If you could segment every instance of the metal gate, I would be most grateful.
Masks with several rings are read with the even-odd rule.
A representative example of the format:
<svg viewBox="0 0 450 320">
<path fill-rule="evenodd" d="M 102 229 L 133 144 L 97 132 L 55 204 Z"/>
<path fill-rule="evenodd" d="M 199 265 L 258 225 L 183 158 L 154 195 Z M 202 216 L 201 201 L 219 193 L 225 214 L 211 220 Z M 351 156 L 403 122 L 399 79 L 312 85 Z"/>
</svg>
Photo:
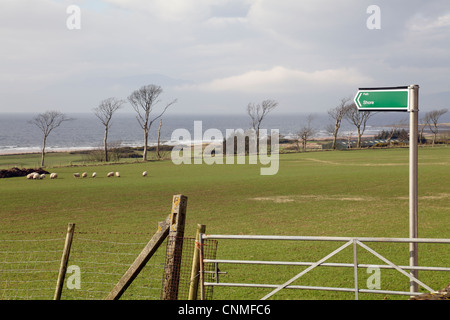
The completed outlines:
<svg viewBox="0 0 450 320">
<path fill-rule="evenodd" d="M 394 269 L 409 278 L 411 283 L 416 283 L 432 293 L 437 292 L 421 281 L 413 276 L 412 271 L 450 271 L 449 267 L 404 266 L 399 266 L 390 261 L 364 243 L 373 242 L 396 243 L 429 243 L 450 244 L 450 239 L 416 238 L 373 238 L 363 237 L 359 238 L 349 237 L 321 237 L 299 236 L 276 236 L 254 235 L 214 235 L 200 234 L 199 240 L 200 254 L 200 279 L 202 300 L 206 285 L 207 286 L 252 287 L 267 288 L 273 288 L 273 291 L 261 298 L 261 300 L 266 300 L 284 288 L 295 289 L 322 290 L 331 291 L 354 292 L 356 301 L 359 293 L 372 293 L 402 295 L 413 296 L 422 294 L 417 292 L 396 291 L 382 290 L 360 289 L 358 285 L 358 268 L 378 267 L 381 269 Z M 203 248 L 202 244 L 207 239 L 265 240 L 314 241 L 321 241 L 342 242 L 344 243 L 335 250 L 316 262 L 263 261 L 247 260 L 234 260 L 204 259 L 202 252 Z M 229 283 L 219 283 L 218 263 L 227 264 L 245 264 L 278 265 L 309 266 L 294 277 L 279 285 L 269 284 Z M 295 281 L 310 271 L 319 266 L 346 267 L 350 267 L 354 269 L 354 288 L 349 288 L 306 286 L 290 285 Z M 358 247 L 363 248 L 386 263 L 386 265 L 376 265 L 358 264 Z M 353 246 L 353 263 L 326 263 L 326 261 L 349 246 Z M 216 278 L 216 282 L 205 282 L 205 278 L 202 271 L 205 270 L 204 264 L 215 264 L 217 272 Z M 410 270 L 409 273 L 404 270 Z"/>
</svg>

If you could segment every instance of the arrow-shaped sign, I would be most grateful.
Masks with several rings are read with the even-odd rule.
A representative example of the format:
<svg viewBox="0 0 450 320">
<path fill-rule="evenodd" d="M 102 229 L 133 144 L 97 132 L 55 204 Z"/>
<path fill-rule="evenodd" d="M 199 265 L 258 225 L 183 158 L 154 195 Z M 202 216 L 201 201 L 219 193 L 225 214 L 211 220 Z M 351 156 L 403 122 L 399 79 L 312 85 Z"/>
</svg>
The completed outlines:
<svg viewBox="0 0 450 320">
<path fill-rule="evenodd" d="M 355 96 L 354 101 L 356 105 L 360 111 L 409 111 L 409 92 L 408 87 L 390 87 L 388 88 L 360 88 Z"/>
</svg>

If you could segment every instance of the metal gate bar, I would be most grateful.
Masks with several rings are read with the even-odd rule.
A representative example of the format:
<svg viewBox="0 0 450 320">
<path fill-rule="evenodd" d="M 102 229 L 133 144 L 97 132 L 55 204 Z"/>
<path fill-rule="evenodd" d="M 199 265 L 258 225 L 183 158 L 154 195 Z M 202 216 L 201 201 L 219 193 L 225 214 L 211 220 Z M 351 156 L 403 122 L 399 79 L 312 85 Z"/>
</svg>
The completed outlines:
<svg viewBox="0 0 450 320">
<path fill-rule="evenodd" d="M 299 289 L 322 290 L 353 292 L 355 293 L 355 299 L 358 299 L 358 293 L 379 293 L 388 294 L 407 295 L 412 296 L 421 294 L 416 292 L 391 291 L 383 290 L 367 290 L 358 288 L 358 268 L 372 267 L 377 266 L 381 268 L 394 269 L 405 275 L 412 281 L 420 285 L 432 293 L 435 291 L 419 280 L 412 275 L 404 271 L 404 269 L 415 270 L 438 271 L 450 271 L 450 268 L 442 267 L 397 266 L 393 263 L 363 243 L 361 242 L 381 242 L 404 243 L 437 243 L 450 244 L 450 239 L 414 238 L 375 238 L 363 237 L 359 238 L 349 237 L 321 237 L 299 236 L 277 236 L 255 235 L 212 235 L 200 234 L 200 242 L 204 239 L 226 239 L 249 240 L 282 240 L 305 241 L 345 241 L 346 243 L 323 258 L 316 262 L 294 262 L 272 261 L 226 260 L 202 260 L 202 264 L 207 263 L 226 263 L 249 264 L 284 265 L 300 265 L 309 267 L 281 285 L 265 284 L 220 283 L 209 283 L 203 282 L 202 286 L 226 286 L 274 288 L 274 290 L 262 298 L 262 301 L 270 297 L 282 289 Z M 354 267 L 354 288 L 343 288 L 304 286 L 291 285 L 291 283 L 318 266 L 345 267 Z M 358 245 L 388 264 L 386 265 L 376 265 L 358 264 L 357 259 L 357 247 Z M 353 263 L 326 263 L 324 262 L 347 247 L 353 243 Z"/>
<path fill-rule="evenodd" d="M 387 259 L 382 256 L 372 249 L 357 240 L 355 242 L 379 258 L 396 269 L 396 270 L 410 278 L 413 281 L 419 284 L 426 289 L 431 292 L 435 292 L 436 291 L 432 289 L 416 278 L 410 274 L 409 274 L 397 266 Z"/>
<path fill-rule="evenodd" d="M 387 238 L 365 237 L 327 237 L 305 236 L 284 236 L 262 235 L 223 235 L 205 234 L 201 234 L 203 239 L 229 239 L 252 240 L 283 240 L 306 241 L 345 241 L 358 240 L 361 242 L 377 242 L 420 243 L 450 243 L 450 239 L 428 238 Z"/>
<path fill-rule="evenodd" d="M 212 263 L 235 264 L 248 264 L 271 265 L 296 266 L 309 266 L 313 264 L 313 262 L 301 262 L 279 261 L 269 261 L 247 260 L 231 260 L 217 259 L 213 260 L 209 259 L 203 259 L 204 263 Z M 450 268 L 442 267 L 408 266 L 397 266 L 402 269 L 425 271 L 450 271 Z M 365 268 L 376 267 L 382 269 L 396 269 L 389 265 L 365 264 L 361 264 L 357 263 L 358 268 Z M 332 267 L 354 267 L 354 263 L 322 263 L 321 266 Z"/>
<path fill-rule="evenodd" d="M 353 241 L 349 241 L 328 255 L 312 265 L 297 275 L 278 287 L 274 290 L 262 298 L 261 300 L 265 300 L 272 296 L 274 294 L 293 282 L 305 274 L 333 256 L 341 251 L 353 243 Z"/>
<path fill-rule="evenodd" d="M 348 292 L 355 292 L 354 288 L 325 287 L 321 286 L 312 286 L 292 285 L 288 285 L 283 289 L 292 289 L 315 290 L 327 291 Z M 204 285 L 207 286 L 230 287 L 241 287 L 264 288 L 276 288 L 280 285 L 272 284 L 257 284 L 229 283 L 225 283 L 205 282 Z M 417 296 L 423 293 L 412 293 L 408 291 L 400 291 L 380 290 L 362 289 L 358 289 L 358 292 L 363 293 L 387 294 L 398 295 Z"/>
</svg>

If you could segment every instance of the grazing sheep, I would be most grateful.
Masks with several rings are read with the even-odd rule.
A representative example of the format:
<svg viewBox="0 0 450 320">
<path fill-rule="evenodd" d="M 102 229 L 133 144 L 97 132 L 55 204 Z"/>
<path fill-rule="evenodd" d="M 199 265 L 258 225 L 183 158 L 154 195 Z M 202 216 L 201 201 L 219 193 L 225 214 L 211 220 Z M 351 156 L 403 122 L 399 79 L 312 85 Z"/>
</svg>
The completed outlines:
<svg viewBox="0 0 450 320">
<path fill-rule="evenodd" d="M 80 177 L 80 173 L 74 173 L 73 176 L 75 178 L 79 178 Z"/>
<path fill-rule="evenodd" d="M 118 177 L 120 177 L 120 173 L 119 172 L 115 172 L 115 176 Z"/>
<path fill-rule="evenodd" d="M 83 172 L 82 174 L 82 178 L 86 178 L 88 174 L 86 173 L 88 172 Z"/>
<path fill-rule="evenodd" d="M 34 180 L 38 180 L 40 176 L 39 173 L 35 173 L 37 172 L 33 173 L 32 179 L 33 178 Z"/>
<path fill-rule="evenodd" d="M 39 177 L 39 179 L 43 179 L 47 176 L 45 174 L 41 174 Z"/>
<path fill-rule="evenodd" d="M 28 180 L 29 179 L 33 179 L 34 173 L 31 173 L 26 176 Z"/>
<path fill-rule="evenodd" d="M 92 178 L 94 178 L 98 175 L 97 174 L 95 171 L 92 175 Z"/>
<path fill-rule="evenodd" d="M 58 177 L 57 173 L 51 173 L 50 178 L 51 179 L 56 179 Z"/>
<path fill-rule="evenodd" d="M 109 172 L 107 175 L 107 177 L 113 177 L 114 176 L 114 172 Z"/>
<path fill-rule="evenodd" d="M 142 174 L 143 177 L 146 177 L 147 175 L 147 171 L 144 171 Z"/>
</svg>

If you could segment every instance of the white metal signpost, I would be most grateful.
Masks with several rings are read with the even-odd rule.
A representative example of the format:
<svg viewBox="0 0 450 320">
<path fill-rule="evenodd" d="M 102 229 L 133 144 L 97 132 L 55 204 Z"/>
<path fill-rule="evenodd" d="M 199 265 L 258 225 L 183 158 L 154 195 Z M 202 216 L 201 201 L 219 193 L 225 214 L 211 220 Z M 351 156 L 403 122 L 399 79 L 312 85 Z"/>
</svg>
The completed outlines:
<svg viewBox="0 0 450 320">
<path fill-rule="evenodd" d="M 419 85 L 409 85 L 411 86 L 375 88 L 360 88 L 355 96 L 354 101 L 359 111 L 405 111 L 410 113 L 409 151 L 409 238 L 418 238 L 418 110 L 418 97 Z M 410 267 L 414 267 L 418 265 L 418 243 L 410 243 L 409 250 L 409 255 Z M 418 292 L 418 284 L 412 280 L 410 283 L 410 292 Z M 417 279 L 418 274 L 417 270 L 411 269 L 411 275 Z"/>
</svg>

